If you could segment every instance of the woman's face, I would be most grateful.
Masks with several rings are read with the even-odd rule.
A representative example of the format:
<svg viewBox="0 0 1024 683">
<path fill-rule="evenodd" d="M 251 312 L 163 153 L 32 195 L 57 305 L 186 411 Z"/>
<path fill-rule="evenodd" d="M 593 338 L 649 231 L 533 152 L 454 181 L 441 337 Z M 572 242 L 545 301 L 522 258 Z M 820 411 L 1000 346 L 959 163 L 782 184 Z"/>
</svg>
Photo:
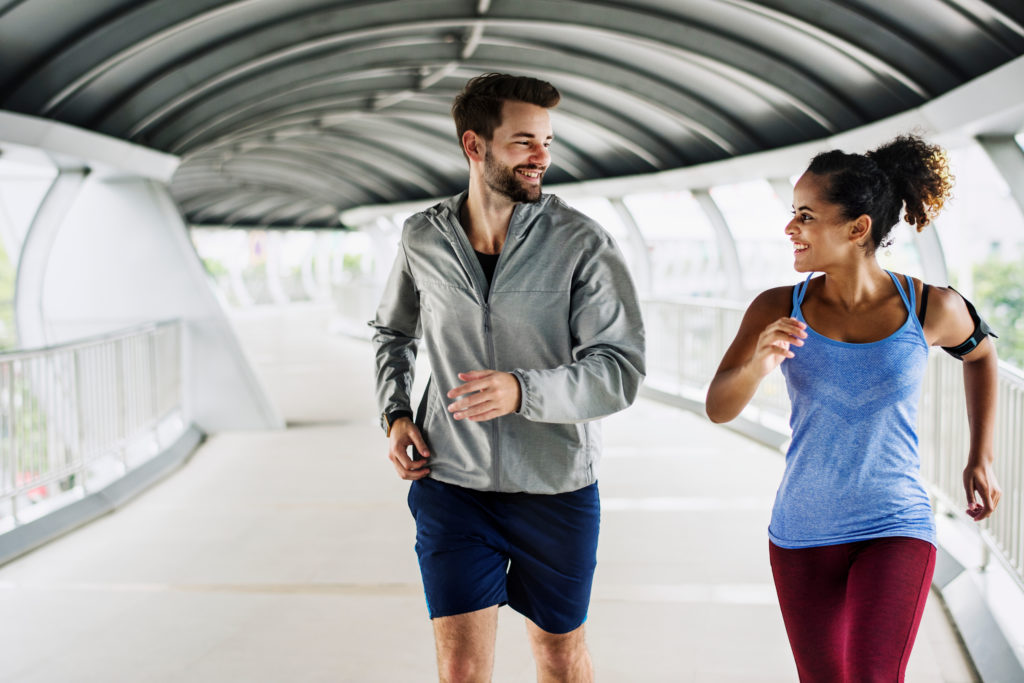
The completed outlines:
<svg viewBox="0 0 1024 683">
<path fill-rule="evenodd" d="M 795 184 L 793 199 L 793 217 L 784 230 L 794 246 L 794 267 L 797 272 L 827 271 L 829 266 L 842 262 L 854 255 L 856 246 L 847 228 L 854 222 L 844 218 L 841 207 L 824 199 L 828 177 L 805 172 Z"/>
</svg>

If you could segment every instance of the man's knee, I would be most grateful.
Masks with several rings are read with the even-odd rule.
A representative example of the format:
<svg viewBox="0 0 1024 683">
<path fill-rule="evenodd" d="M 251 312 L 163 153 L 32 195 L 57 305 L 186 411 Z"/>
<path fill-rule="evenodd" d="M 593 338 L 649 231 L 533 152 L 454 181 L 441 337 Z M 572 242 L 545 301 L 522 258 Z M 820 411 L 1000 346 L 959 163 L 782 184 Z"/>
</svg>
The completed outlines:
<svg viewBox="0 0 1024 683">
<path fill-rule="evenodd" d="M 576 645 L 549 645 L 537 647 L 536 654 L 538 664 L 542 669 L 555 672 L 569 672 L 577 670 L 587 659 L 589 655 L 584 644 L 580 643 Z"/>
<path fill-rule="evenodd" d="M 589 660 L 589 654 L 585 642 L 582 626 L 574 631 L 566 634 L 553 634 L 545 632 L 534 626 L 531 630 L 534 654 L 539 668 L 544 671 L 557 672 L 574 672 L 586 667 Z"/>
<path fill-rule="evenodd" d="M 490 680 L 490 661 L 483 661 L 480 657 L 467 653 L 453 653 L 447 656 L 439 657 L 438 664 L 440 683 L 470 683 L 485 682 Z"/>
</svg>

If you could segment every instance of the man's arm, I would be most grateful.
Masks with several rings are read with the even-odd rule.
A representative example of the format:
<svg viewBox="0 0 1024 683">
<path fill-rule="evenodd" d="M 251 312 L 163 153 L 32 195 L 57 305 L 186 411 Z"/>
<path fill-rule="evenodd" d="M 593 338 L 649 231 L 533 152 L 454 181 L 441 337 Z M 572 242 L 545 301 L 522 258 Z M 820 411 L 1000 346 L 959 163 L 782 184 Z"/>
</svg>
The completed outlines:
<svg viewBox="0 0 1024 683">
<path fill-rule="evenodd" d="M 372 338 L 376 359 L 376 394 L 378 407 L 382 414 L 406 411 L 411 414 L 411 393 L 418 342 L 421 335 L 418 296 L 403 245 L 400 245 L 396 259 L 383 292 L 375 317 L 369 324 L 375 331 Z"/>
<path fill-rule="evenodd" d="M 580 264 L 573 280 L 568 331 L 573 341 L 572 362 L 552 369 L 516 369 L 512 373 L 519 382 L 520 395 L 518 414 L 532 421 L 559 423 L 581 422 L 603 417 L 628 407 L 635 399 L 645 374 L 644 328 L 636 291 L 623 257 L 609 237 Z"/>
<path fill-rule="evenodd" d="M 430 473 L 422 461 L 413 461 L 408 452 L 408 446 L 414 446 L 424 458 L 428 456 L 428 449 L 419 430 L 409 417 L 399 417 L 393 422 L 383 417 L 400 413 L 411 415 L 411 393 L 414 377 L 416 353 L 421 331 L 419 316 L 419 299 L 403 245 L 400 245 L 398 254 L 382 296 L 375 319 L 369 323 L 376 330 L 372 338 L 376 357 L 376 385 L 377 403 L 382 416 L 389 442 L 388 456 L 400 477 L 404 479 L 418 479 Z"/>
</svg>

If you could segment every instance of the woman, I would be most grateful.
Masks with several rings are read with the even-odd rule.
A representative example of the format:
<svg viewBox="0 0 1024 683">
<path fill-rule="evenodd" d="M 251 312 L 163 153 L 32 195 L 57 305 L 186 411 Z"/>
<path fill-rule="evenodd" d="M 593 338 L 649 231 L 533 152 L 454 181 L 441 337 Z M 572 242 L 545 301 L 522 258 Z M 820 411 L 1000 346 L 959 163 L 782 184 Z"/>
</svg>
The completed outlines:
<svg viewBox="0 0 1024 683">
<path fill-rule="evenodd" d="M 952 289 L 923 285 L 919 280 L 883 270 L 875 259 L 878 247 L 887 245 L 904 203 L 907 222 L 921 230 L 932 220 L 950 194 L 951 181 L 945 151 L 914 136 L 902 136 L 865 155 L 832 151 L 817 155 L 794 187 L 794 216 L 785 229 L 794 246 L 795 270 L 810 274 L 801 285 L 766 290 L 752 302 L 709 388 L 705 410 L 714 423 L 732 420 L 746 406 L 763 378 L 781 364 L 792 405 L 792 439 L 769 527 L 771 564 L 782 613 L 801 681 L 828 682 L 902 681 L 931 581 L 935 560 L 935 529 L 928 496 L 920 480 L 916 430 L 918 401 L 930 346 L 939 345 L 962 359 L 971 436 L 964 478 L 968 514 L 978 522 L 990 516 L 1002 495 L 992 470 L 997 371 L 996 353 L 987 328 L 969 303 Z"/>
</svg>

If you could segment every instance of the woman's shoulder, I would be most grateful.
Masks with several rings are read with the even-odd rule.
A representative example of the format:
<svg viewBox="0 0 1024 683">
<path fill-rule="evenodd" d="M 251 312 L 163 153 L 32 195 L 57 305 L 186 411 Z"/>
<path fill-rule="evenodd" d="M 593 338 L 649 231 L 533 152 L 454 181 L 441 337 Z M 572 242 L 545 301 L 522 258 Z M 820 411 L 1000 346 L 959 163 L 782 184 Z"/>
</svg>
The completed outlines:
<svg viewBox="0 0 1024 683">
<path fill-rule="evenodd" d="M 747 316 L 768 320 L 774 320 L 780 317 L 788 317 L 792 310 L 794 285 L 789 285 L 771 288 L 760 293 L 750 303 L 747 310 Z"/>
</svg>

